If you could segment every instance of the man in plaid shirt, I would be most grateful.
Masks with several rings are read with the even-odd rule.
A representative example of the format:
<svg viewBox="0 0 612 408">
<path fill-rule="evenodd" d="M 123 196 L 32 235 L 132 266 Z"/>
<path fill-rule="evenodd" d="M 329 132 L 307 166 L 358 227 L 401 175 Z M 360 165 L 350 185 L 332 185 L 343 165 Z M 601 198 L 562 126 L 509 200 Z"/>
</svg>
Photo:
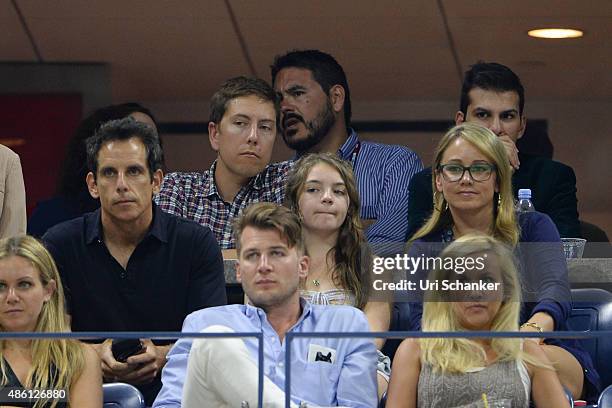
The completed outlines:
<svg viewBox="0 0 612 408">
<path fill-rule="evenodd" d="M 222 249 L 235 248 L 232 231 L 232 220 L 251 204 L 257 202 L 268 202 L 283 203 L 285 176 L 292 163 L 288 162 L 269 164 L 277 131 L 279 112 L 279 102 L 275 91 L 262 79 L 237 77 L 227 80 L 211 98 L 208 130 L 210 145 L 219 154 L 210 169 L 202 173 L 170 173 L 165 176 L 161 190 L 154 200 L 166 212 L 194 221 L 211 229 Z"/>
</svg>

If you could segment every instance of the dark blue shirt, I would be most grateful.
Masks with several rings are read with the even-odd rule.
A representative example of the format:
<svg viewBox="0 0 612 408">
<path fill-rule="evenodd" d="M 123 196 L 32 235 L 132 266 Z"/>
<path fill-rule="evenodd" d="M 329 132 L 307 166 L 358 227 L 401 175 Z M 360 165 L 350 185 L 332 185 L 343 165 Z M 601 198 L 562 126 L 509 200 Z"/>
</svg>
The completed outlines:
<svg viewBox="0 0 612 408">
<path fill-rule="evenodd" d="M 73 331 L 180 331 L 184 319 L 189 313 L 202 308 L 226 304 L 225 283 L 221 252 L 210 230 L 195 223 L 165 213 L 154 205 L 154 217 L 150 230 L 134 250 L 125 269 L 112 256 L 104 243 L 99 210 L 60 224 L 52 228 L 44 235 L 43 240 L 57 263 L 64 287 Z"/>
<path fill-rule="evenodd" d="M 154 217 L 149 231 L 135 249 L 124 269 L 110 253 L 104 242 L 99 209 L 83 216 L 54 226 L 43 236 L 43 240 L 57 263 L 65 293 L 73 331 L 180 331 L 185 317 L 192 312 L 203 308 L 226 304 L 225 282 L 221 252 L 211 231 L 196 223 L 165 213 L 154 205 Z M 161 386 L 159 374 L 155 382 L 139 387 L 150 405 Z"/>
</svg>

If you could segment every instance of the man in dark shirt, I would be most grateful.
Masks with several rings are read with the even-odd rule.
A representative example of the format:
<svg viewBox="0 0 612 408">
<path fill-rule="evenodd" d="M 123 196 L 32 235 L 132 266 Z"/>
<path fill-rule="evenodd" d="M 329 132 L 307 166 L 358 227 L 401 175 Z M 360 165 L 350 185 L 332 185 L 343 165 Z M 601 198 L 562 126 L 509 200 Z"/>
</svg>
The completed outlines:
<svg viewBox="0 0 612 408">
<path fill-rule="evenodd" d="M 152 196 L 158 192 L 163 177 L 161 167 L 161 148 L 155 131 L 146 125 L 128 118 L 107 122 L 87 143 L 88 165 L 90 169 L 86 179 L 91 196 L 100 199 L 101 209 L 55 226 L 44 235 L 43 240 L 54 257 L 63 281 L 73 331 L 180 331 L 184 318 L 193 311 L 226 303 L 225 286 L 221 253 L 210 229 L 165 213 L 152 204 Z M 144 353 L 129 357 L 125 363 L 116 361 L 111 352 L 111 340 L 107 340 L 96 347 L 102 361 L 102 369 L 106 380 L 126 382 L 137 385 L 150 405 L 161 387 L 160 374 L 170 345 L 141 339 L 145 347 Z"/>
<path fill-rule="evenodd" d="M 550 216 L 562 237 L 580 237 L 580 226 L 578 218 L 576 191 L 576 179 L 573 168 L 545 157 L 522 154 L 517 150 L 516 143 L 523 135 L 526 125 L 526 117 L 524 111 L 524 89 L 517 75 L 507 67 L 501 64 L 479 62 L 471 67 L 465 74 L 461 94 L 460 107 L 455 116 L 456 124 L 467 122 L 477 123 L 491 130 L 500 138 L 506 149 L 510 163 L 514 170 L 512 181 L 515 197 L 519 189 L 528 188 L 532 190 L 532 201 L 536 209 Z M 433 209 L 432 188 L 432 169 L 429 167 L 416 174 L 412 179 L 409 186 L 408 229 L 406 239 L 410 239 L 429 217 Z"/>
</svg>

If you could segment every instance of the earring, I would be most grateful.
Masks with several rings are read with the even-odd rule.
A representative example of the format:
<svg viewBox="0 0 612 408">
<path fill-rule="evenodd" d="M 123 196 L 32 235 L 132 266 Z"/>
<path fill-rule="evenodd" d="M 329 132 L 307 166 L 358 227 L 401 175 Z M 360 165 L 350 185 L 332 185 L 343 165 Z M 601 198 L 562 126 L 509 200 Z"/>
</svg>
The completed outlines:
<svg viewBox="0 0 612 408">
<path fill-rule="evenodd" d="M 498 208 L 501 207 L 502 203 L 502 198 L 501 194 L 498 193 L 498 201 L 497 199 Z"/>
</svg>

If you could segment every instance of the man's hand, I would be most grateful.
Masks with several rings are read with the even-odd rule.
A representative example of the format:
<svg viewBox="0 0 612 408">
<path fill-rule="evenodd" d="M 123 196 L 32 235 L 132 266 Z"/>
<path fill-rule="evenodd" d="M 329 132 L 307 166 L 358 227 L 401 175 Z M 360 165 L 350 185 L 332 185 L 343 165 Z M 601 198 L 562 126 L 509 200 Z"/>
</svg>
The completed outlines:
<svg viewBox="0 0 612 408">
<path fill-rule="evenodd" d="M 105 380 L 109 382 L 124 382 L 132 384 L 145 384 L 151 382 L 166 363 L 166 355 L 172 345 L 160 346 L 154 345 L 150 339 L 141 339 L 144 347 L 144 352 L 129 357 L 125 363 L 117 362 L 112 354 L 111 347 L 112 340 L 108 339 L 103 343 L 95 347 L 102 361 L 102 369 Z"/>
<path fill-rule="evenodd" d="M 511 166 L 513 170 L 517 170 L 520 166 L 520 162 L 518 156 L 518 149 L 514 141 L 508 136 L 500 136 L 499 139 L 503 144 L 505 149 Z"/>
<path fill-rule="evenodd" d="M 103 342 L 104 343 L 92 345 L 98 354 L 101 360 L 101 364 L 104 380 L 107 382 L 111 382 L 120 381 L 121 378 L 130 371 L 130 370 L 127 364 L 116 361 L 112 353 L 111 347 L 112 345 L 112 339 L 108 339 Z"/>
</svg>

